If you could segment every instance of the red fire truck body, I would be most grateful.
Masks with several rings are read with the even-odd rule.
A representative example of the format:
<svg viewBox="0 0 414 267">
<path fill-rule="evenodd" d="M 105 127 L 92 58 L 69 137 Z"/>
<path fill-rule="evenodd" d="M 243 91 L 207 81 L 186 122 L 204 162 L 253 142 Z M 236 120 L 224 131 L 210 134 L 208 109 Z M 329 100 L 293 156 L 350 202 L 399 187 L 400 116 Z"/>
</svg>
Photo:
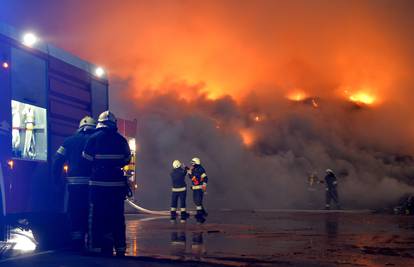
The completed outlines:
<svg viewBox="0 0 414 267">
<path fill-rule="evenodd" d="M 36 218 L 37 215 L 57 213 L 61 208 L 59 197 L 51 176 L 51 162 L 54 154 L 65 138 L 76 131 L 80 119 L 87 115 L 97 117 L 99 113 L 108 109 L 108 82 L 102 69 L 96 66 L 53 46 L 40 41 L 28 44 L 25 35 L 4 24 L 0 24 L 0 204 L 1 218 L 3 222 L 21 221 L 28 218 Z"/>
</svg>

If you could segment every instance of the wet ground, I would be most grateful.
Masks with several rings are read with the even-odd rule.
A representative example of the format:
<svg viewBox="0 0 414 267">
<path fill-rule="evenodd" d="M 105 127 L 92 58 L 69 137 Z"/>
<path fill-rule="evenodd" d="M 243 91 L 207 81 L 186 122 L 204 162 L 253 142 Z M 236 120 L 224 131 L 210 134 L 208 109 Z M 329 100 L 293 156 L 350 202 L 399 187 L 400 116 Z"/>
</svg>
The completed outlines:
<svg viewBox="0 0 414 267">
<path fill-rule="evenodd" d="M 367 211 L 343 211 L 339 212 L 329 211 L 274 211 L 248 212 L 223 211 L 210 213 L 207 224 L 197 225 L 192 218 L 187 224 L 170 224 L 168 218 L 133 215 L 127 215 L 128 253 L 132 256 L 149 256 L 175 259 L 198 260 L 204 262 L 237 265 L 249 264 L 254 265 L 318 266 L 414 266 L 414 217 L 377 214 L 373 214 Z"/>
<path fill-rule="evenodd" d="M 365 211 L 343 211 L 339 212 L 329 211 L 260 211 L 256 212 L 240 211 L 211 211 L 205 225 L 197 225 L 193 218 L 186 224 L 170 224 L 168 217 L 156 217 L 144 215 L 127 215 L 128 258 L 124 259 L 112 259 L 92 257 L 56 251 L 43 252 L 38 255 L 20 258 L 10 258 L 0 261 L 0 265 L 9 266 L 112 266 L 116 265 L 129 266 L 215 266 L 219 265 L 242 266 L 393 266 L 414 266 L 414 217 L 376 214 Z"/>
</svg>

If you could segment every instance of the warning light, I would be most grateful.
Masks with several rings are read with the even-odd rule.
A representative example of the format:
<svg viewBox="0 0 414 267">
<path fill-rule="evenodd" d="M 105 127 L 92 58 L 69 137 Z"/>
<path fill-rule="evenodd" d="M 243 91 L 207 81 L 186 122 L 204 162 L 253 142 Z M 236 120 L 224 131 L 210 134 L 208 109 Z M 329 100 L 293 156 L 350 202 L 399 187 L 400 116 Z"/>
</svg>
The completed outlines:
<svg viewBox="0 0 414 267">
<path fill-rule="evenodd" d="M 69 169 L 68 165 L 64 165 L 63 169 L 66 174 L 68 173 L 68 169 Z"/>
<path fill-rule="evenodd" d="M 97 67 L 95 70 L 95 75 L 100 78 L 104 76 L 105 74 L 105 70 L 101 67 Z"/>
<path fill-rule="evenodd" d="M 30 47 L 31 47 L 38 41 L 38 37 L 35 34 L 31 33 L 27 33 L 23 35 L 23 38 L 22 43 L 27 46 Z"/>
<path fill-rule="evenodd" d="M 7 163 L 10 169 L 12 170 L 14 167 L 14 161 L 13 160 L 9 160 Z"/>
<path fill-rule="evenodd" d="M 3 61 L 2 66 L 4 69 L 8 69 L 9 67 L 9 63 L 8 62 L 4 62 Z"/>
</svg>

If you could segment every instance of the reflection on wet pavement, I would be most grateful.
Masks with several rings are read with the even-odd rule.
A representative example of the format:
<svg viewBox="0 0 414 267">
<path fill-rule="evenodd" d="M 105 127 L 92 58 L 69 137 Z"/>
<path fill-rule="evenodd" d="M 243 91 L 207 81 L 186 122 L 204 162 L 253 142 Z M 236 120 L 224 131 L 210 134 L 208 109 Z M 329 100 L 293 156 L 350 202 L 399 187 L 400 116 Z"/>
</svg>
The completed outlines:
<svg viewBox="0 0 414 267">
<path fill-rule="evenodd" d="M 8 258 L 23 255 L 29 254 L 35 251 L 37 247 L 38 243 L 35 239 L 31 230 L 24 230 L 20 228 L 11 229 L 7 239 L 5 242 L 0 242 L 0 259 Z"/>
<path fill-rule="evenodd" d="M 168 217 L 150 217 L 143 215 L 127 215 L 128 254 L 132 256 L 149 256 L 161 258 L 192 260 L 199 260 L 207 262 L 237 265 L 249 264 L 258 265 L 272 265 L 276 262 L 281 263 L 308 266 L 335 266 L 339 265 L 380 266 L 414 266 L 414 221 L 412 217 L 374 214 L 363 212 L 279 212 L 263 212 L 222 211 L 210 213 L 207 224 L 198 225 L 192 220 L 184 224 L 170 224 Z"/>
</svg>

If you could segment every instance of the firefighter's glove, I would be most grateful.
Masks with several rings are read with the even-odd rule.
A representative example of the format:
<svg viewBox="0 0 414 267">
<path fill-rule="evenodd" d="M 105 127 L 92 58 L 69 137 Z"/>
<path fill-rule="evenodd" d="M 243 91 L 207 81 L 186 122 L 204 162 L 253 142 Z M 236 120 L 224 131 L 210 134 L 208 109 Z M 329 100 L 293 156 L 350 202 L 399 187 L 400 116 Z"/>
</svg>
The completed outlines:
<svg viewBox="0 0 414 267">
<path fill-rule="evenodd" d="M 207 190 L 207 185 L 208 184 L 204 183 L 203 182 L 202 187 L 203 192 L 206 192 Z"/>
</svg>

